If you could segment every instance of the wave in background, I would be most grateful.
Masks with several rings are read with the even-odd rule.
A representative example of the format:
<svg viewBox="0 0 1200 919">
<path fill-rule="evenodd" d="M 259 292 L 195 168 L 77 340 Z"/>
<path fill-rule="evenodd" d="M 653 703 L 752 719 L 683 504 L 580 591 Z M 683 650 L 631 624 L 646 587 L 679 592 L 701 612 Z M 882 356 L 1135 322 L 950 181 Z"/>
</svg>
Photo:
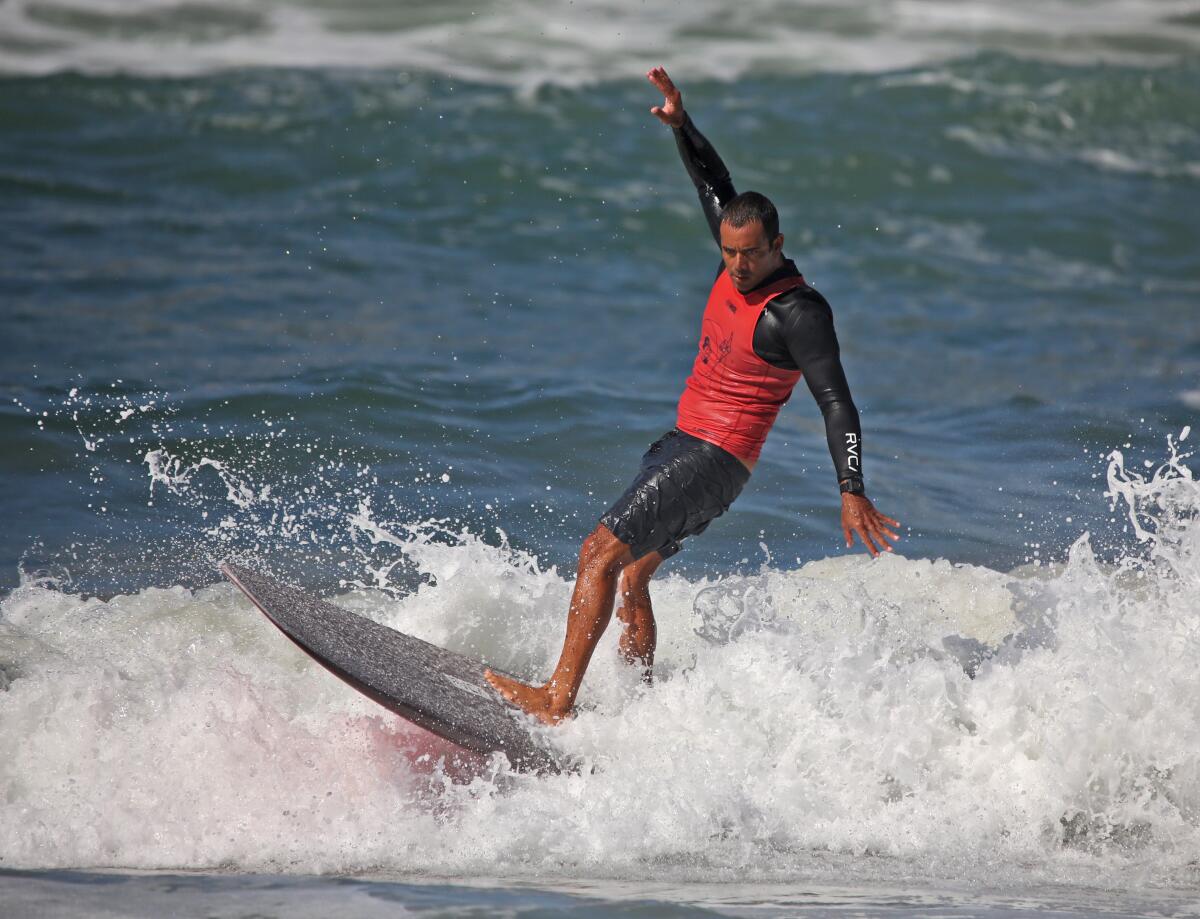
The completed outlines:
<svg viewBox="0 0 1200 919">
<path fill-rule="evenodd" d="M 820 70 L 873 72 L 912 67 L 984 51 L 998 51 L 1063 62 L 1161 63 L 1200 49 L 1200 6 L 1195 1 L 1077 0 L 960 3 L 932 0 L 874 0 L 849 4 L 752 0 L 734 5 L 713 0 L 663 5 L 624 0 L 564 5 L 550 0 L 381 4 L 365 0 L 343 3 L 230 0 L 9 0 L 0 7 L 0 72 L 42 75 L 63 71 L 157 75 L 190 75 L 243 67 L 358 67 L 416 69 L 530 90 L 544 84 L 581 85 L 646 69 L 651 62 L 678 65 L 692 78 L 731 79 L 747 72 L 793 73 Z"/>
</svg>

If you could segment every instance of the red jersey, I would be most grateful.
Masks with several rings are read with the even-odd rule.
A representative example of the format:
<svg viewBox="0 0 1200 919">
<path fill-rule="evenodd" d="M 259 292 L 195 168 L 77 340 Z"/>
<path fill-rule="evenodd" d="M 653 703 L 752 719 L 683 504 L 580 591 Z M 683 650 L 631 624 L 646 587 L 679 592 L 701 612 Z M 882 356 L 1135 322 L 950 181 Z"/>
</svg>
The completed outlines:
<svg viewBox="0 0 1200 919">
<path fill-rule="evenodd" d="M 679 401 L 676 428 L 722 448 L 749 463 L 755 462 L 780 409 L 801 377 L 801 372 L 776 368 L 755 354 L 753 346 L 754 329 L 766 304 L 776 296 L 806 283 L 801 276 L 791 276 L 743 295 L 736 289 L 727 271 L 722 269 L 710 292 L 703 319 L 699 351 Z"/>
</svg>

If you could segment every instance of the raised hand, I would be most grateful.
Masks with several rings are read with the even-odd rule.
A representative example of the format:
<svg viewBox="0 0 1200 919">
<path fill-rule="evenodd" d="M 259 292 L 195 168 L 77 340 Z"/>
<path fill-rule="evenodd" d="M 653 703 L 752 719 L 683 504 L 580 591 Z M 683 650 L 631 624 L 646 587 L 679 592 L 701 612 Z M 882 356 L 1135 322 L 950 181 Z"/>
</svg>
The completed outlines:
<svg viewBox="0 0 1200 919">
<path fill-rule="evenodd" d="M 878 512 L 867 497 L 847 493 L 842 495 L 842 506 L 841 521 L 847 548 L 852 547 L 853 535 L 857 535 L 872 557 L 877 557 L 881 549 L 890 552 L 894 550 L 885 540 L 898 541 L 899 535 L 884 524 L 889 524 L 893 527 L 900 527 L 899 522 Z"/>
<path fill-rule="evenodd" d="M 655 106 L 650 109 L 651 113 L 662 122 L 672 128 L 680 127 L 684 123 L 685 115 L 680 92 L 663 67 L 655 67 L 646 74 L 649 81 L 664 94 L 664 103 L 660 106 Z"/>
</svg>

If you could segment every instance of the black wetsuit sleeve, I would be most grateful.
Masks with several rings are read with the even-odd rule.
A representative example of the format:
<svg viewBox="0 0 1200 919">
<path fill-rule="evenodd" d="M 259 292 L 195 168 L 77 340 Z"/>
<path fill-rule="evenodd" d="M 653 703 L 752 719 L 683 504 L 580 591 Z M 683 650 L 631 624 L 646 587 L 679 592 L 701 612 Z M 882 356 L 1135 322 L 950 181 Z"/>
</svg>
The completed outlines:
<svg viewBox="0 0 1200 919">
<path fill-rule="evenodd" d="M 673 130 L 678 150 L 685 167 L 696 188 L 702 208 L 714 239 L 719 243 L 721 214 L 724 207 L 736 194 L 727 168 L 711 144 L 697 129 L 689 116 L 685 114 L 684 124 Z"/>
<path fill-rule="evenodd" d="M 862 475 L 862 438 L 859 415 L 851 396 L 849 387 L 840 359 L 840 350 L 829 305 L 814 291 L 809 291 L 807 296 L 790 305 L 782 330 L 788 351 L 807 384 L 824 418 L 828 446 L 839 481 Z"/>
</svg>

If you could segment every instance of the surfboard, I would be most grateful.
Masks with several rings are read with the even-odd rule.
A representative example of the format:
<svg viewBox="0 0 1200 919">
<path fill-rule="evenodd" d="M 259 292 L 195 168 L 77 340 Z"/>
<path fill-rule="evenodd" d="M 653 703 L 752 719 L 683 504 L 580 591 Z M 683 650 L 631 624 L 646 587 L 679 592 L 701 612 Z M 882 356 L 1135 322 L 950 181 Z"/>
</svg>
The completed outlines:
<svg viewBox="0 0 1200 919">
<path fill-rule="evenodd" d="M 369 698 L 411 722 L 466 749 L 484 754 L 501 752 L 520 771 L 559 772 L 567 762 L 525 715 L 497 694 L 484 677 L 484 664 L 401 632 L 317 598 L 242 566 L 224 562 L 219 568 L 285 636 L 326 669 Z"/>
</svg>

